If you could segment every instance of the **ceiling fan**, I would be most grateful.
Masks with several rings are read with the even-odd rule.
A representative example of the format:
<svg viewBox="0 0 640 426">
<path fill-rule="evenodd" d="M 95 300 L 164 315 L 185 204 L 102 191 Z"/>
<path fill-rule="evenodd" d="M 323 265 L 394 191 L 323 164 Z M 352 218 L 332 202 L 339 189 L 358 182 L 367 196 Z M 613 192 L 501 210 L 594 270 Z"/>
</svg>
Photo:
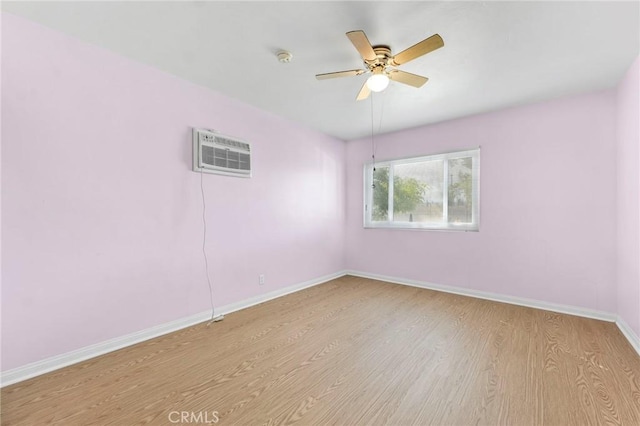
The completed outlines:
<svg viewBox="0 0 640 426">
<path fill-rule="evenodd" d="M 396 67 L 433 51 L 445 45 L 440 35 L 436 34 L 412 46 L 397 54 L 392 57 L 390 47 L 386 45 L 371 45 L 363 30 L 349 31 L 346 34 L 360 54 L 363 59 L 366 69 L 359 69 L 319 74 L 315 75 L 318 80 L 361 75 L 367 73 L 372 74 L 365 83 L 358 94 L 356 100 L 362 100 L 367 98 L 371 91 L 378 92 L 383 91 L 388 85 L 391 80 L 418 88 L 427 82 L 428 78 L 396 69 Z"/>
</svg>

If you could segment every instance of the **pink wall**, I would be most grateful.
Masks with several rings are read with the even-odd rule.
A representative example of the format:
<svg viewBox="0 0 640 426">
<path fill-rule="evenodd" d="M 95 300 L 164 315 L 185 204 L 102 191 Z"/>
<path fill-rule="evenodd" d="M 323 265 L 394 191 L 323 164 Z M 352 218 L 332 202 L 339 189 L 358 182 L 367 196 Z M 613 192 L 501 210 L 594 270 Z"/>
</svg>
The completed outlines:
<svg viewBox="0 0 640 426">
<path fill-rule="evenodd" d="M 481 146 L 480 232 L 457 232 L 362 229 L 362 167 L 371 157 L 370 138 L 352 141 L 347 145 L 347 269 L 497 293 L 611 312 L 615 312 L 615 205 L 616 201 L 615 144 L 615 92 L 606 91 L 490 113 L 385 135 L 377 136 L 377 158 L 381 160 L 457 150 Z"/>
<path fill-rule="evenodd" d="M 2 235 L 2 371 L 209 309 L 208 292 L 200 249 L 202 234 L 199 175 L 191 172 L 190 126 L 210 127 L 253 142 L 254 174 L 252 180 L 204 175 L 209 227 L 207 242 L 217 306 L 223 305 L 345 269 L 451 285 L 618 313 L 640 334 L 640 245 L 638 117 L 638 60 L 618 89 L 480 115 L 377 137 L 378 160 L 481 146 L 481 232 L 405 231 L 362 228 L 362 164 L 370 159 L 369 138 L 344 143 L 161 72 L 5 13 L 2 17 Z M 266 286 L 257 286 L 260 273 L 267 274 Z"/>
<path fill-rule="evenodd" d="M 2 287 L 3 289 L 2 282 L 2 195 L 2 162 L 2 102 L 0 102 L 0 333 L 2 329 Z M 0 79 L 2 72 L 2 54 L 1 56 L 2 48 L 2 19 L 0 19 Z M 1 342 L 0 343 L 0 371 L 4 371 L 2 360 L 1 346 Z M 2 85 L 0 81 L 0 99 L 2 95 Z M 1 333 L 0 335 L 0 340 L 1 340 Z"/>
<path fill-rule="evenodd" d="M 204 175 L 208 214 L 208 251 L 217 306 L 228 304 L 344 269 L 344 143 L 153 69 L 8 14 L 2 14 L 2 249 L 2 343 L 3 371 L 210 309 L 201 250 L 202 229 L 199 175 L 191 171 L 190 126 L 210 127 L 252 142 L 254 178 L 246 179 Z M 258 286 L 259 273 L 266 273 L 266 285 Z"/>
<path fill-rule="evenodd" d="M 617 183 L 618 187 L 617 208 L 617 253 L 618 313 L 634 331 L 640 337 L 640 174 L 640 110 L 639 103 L 640 89 L 640 59 L 637 58 L 618 87 L 617 98 Z"/>
</svg>

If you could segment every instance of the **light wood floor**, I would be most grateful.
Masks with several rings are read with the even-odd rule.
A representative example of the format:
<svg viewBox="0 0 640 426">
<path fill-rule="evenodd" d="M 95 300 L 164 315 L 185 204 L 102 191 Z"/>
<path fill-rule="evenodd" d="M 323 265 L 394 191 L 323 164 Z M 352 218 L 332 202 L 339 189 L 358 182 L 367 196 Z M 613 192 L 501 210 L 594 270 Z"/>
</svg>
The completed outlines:
<svg viewBox="0 0 640 426">
<path fill-rule="evenodd" d="M 612 323 L 598 321 L 359 278 L 345 277 L 229 315 L 221 323 L 199 325 L 2 389 L 2 425 L 36 425 L 43 424 L 92 425 L 172 424 L 168 416 L 172 411 L 207 412 L 200 420 L 217 421 L 219 425 L 325 424 L 452 425 L 574 425 L 607 424 L 640 425 L 640 358 Z"/>
</svg>

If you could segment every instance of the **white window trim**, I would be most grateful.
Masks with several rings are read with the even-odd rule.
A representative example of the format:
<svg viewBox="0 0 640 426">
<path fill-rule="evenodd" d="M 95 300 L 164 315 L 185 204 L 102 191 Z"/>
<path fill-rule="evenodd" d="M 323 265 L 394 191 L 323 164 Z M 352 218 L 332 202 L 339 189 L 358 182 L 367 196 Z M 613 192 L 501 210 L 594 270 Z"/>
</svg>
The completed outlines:
<svg viewBox="0 0 640 426">
<path fill-rule="evenodd" d="M 363 197 L 363 228 L 382 229 L 438 230 L 451 231 L 479 231 L 480 225 L 480 147 L 477 148 L 416 157 L 400 158 L 376 162 L 375 167 L 389 167 L 389 216 L 387 221 L 371 221 L 371 204 L 372 194 L 373 163 L 365 164 L 363 170 L 363 180 L 364 184 Z M 463 224 L 450 223 L 446 222 L 441 223 L 433 222 L 406 222 L 392 221 L 393 203 L 393 165 L 427 161 L 456 159 L 462 157 L 472 157 L 472 189 L 473 197 L 472 222 Z M 448 161 L 444 161 L 443 217 L 447 218 L 448 200 Z"/>
</svg>

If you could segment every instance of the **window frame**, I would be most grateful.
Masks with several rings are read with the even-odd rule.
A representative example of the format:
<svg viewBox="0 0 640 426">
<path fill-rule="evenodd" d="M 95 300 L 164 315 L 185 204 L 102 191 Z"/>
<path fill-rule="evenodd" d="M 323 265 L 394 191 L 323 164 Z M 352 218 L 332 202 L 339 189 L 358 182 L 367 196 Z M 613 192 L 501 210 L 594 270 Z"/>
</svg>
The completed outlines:
<svg viewBox="0 0 640 426">
<path fill-rule="evenodd" d="M 480 228 L 480 147 L 476 148 L 411 157 L 405 157 L 375 162 L 376 167 L 389 167 L 389 191 L 388 216 L 386 221 L 371 221 L 373 190 L 373 162 L 365 163 L 363 169 L 363 228 L 368 229 L 394 229 L 425 230 L 478 232 Z M 392 220 L 393 210 L 393 166 L 398 165 L 430 161 L 443 160 L 443 216 L 446 220 L 442 223 L 434 222 L 401 222 Z M 449 176 L 448 171 L 450 160 L 465 157 L 472 157 L 472 223 L 450 223 L 446 221 L 448 210 Z"/>
</svg>

